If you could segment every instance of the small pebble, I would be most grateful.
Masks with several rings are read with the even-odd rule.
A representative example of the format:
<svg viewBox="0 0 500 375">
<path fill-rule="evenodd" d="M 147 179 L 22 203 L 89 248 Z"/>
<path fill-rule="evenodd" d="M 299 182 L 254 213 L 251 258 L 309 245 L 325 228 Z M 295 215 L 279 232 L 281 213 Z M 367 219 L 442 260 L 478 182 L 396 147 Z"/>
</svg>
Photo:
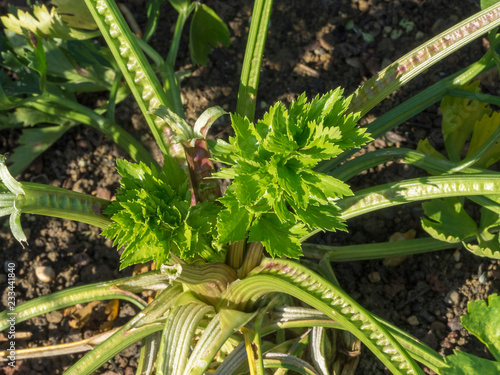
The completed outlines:
<svg viewBox="0 0 500 375">
<path fill-rule="evenodd" d="M 222 87 L 221 92 L 222 90 L 223 95 L 227 97 L 228 96 L 232 93 L 232 88 L 227 86 L 226 87 Z"/>
<path fill-rule="evenodd" d="M 453 290 L 449 292 L 448 292 L 444 299 L 445 303 L 452 305 L 454 305 L 458 304 L 460 297 L 459 293 L 457 291 Z"/>
<path fill-rule="evenodd" d="M 456 263 L 454 267 L 455 269 L 459 270 L 463 267 L 463 263 L 461 262 L 457 263 Z"/>
<path fill-rule="evenodd" d="M 370 9 L 370 5 L 368 1 L 362 0 L 360 0 L 358 4 L 358 5 L 360 12 L 364 13 Z"/>
<path fill-rule="evenodd" d="M 48 322 L 57 324 L 61 322 L 63 318 L 63 314 L 59 311 L 54 311 L 46 315 L 46 318 Z"/>
<path fill-rule="evenodd" d="M 410 325 L 415 326 L 419 325 L 420 323 L 418 319 L 415 315 L 411 315 L 413 316 L 408 317 L 407 321 Z"/>
<path fill-rule="evenodd" d="M 55 279 L 55 273 L 51 266 L 40 266 L 35 269 L 35 273 L 38 279 L 43 282 L 49 282 Z"/>
<path fill-rule="evenodd" d="M 481 273 L 481 274 L 478 279 L 479 283 L 483 284 L 484 283 L 487 281 L 487 276 L 486 272 L 485 272 Z"/>
<path fill-rule="evenodd" d="M 461 322 L 460 324 L 460 319 L 459 317 L 455 317 L 455 318 L 450 319 L 447 324 L 451 331 L 459 331 L 462 327 Z"/>
<path fill-rule="evenodd" d="M 459 262 L 461 257 L 460 249 L 459 251 L 458 249 L 453 253 L 453 257 L 455 261 L 455 262 Z"/>
<path fill-rule="evenodd" d="M 394 257 L 389 257 L 384 259 L 383 261 L 383 265 L 386 267 L 396 267 L 400 265 L 406 258 L 406 256 L 392 256 Z"/>
<path fill-rule="evenodd" d="M 368 279 L 369 279 L 371 283 L 377 283 L 381 281 L 381 277 L 379 273 L 375 271 L 368 274 Z"/>
<path fill-rule="evenodd" d="M 442 330 L 446 329 L 446 325 L 443 323 L 439 321 L 434 321 L 436 322 L 432 322 L 430 326 L 431 330 L 435 332 L 444 331 Z"/>
</svg>

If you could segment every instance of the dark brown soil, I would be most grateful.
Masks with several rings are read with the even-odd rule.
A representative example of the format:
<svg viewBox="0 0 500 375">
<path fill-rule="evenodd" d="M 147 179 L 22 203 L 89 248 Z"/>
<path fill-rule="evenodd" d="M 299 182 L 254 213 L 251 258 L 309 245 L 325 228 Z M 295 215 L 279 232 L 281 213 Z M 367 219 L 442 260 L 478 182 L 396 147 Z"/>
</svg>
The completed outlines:
<svg viewBox="0 0 500 375">
<path fill-rule="evenodd" d="M 257 117 L 278 100 L 289 102 L 305 91 L 310 97 L 342 85 L 348 94 L 383 67 L 438 33 L 479 10 L 479 1 L 409 0 L 337 0 L 286 1 L 275 0 L 260 82 Z M 478 258 L 460 249 L 409 257 L 399 265 L 387 266 L 382 260 L 336 264 L 334 269 L 341 284 L 362 306 L 402 328 L 445 355 L 458 348 L 488 358 L 485 347 L 461 327 L 459 317 L 465 313 L 467 303 L 498 291 L 500 284 L 499 262 Z M 12 238 L 5 219 L 0 234 L 0 265 L 14 260 L 17 264 L 17 303 L 69 287 L 130 275 L 133 270 L 118 271 L 118 254 L 96 229 L 87 225 L 53 218 L 23 215 L 23 224 L 31 246 L 25 250 Z M 186 37 L 182 42 L 177 69 L 192 73 L 182 81 L 182 93 L 188 120 L 194 121 L 205 108 L 217 105 L 234 112 L 239 78 L 252 6 L 250 1 L 207 1 L 230 27 L 232 43 L 213 52 L 206 67 L 193 66 L 189 60 Z M 70 131 L 20 176 L 21 180 L 45 183 L 110 198 L 119 184 L 114 165 L 116 157 L 125 157 L 124 152 L 96 131 L 82 126 Z M 349 234 L 330 233 L 317 236 L 312 241 L 334 245 L 345 245 L 388 241 L 392 234 L 415 230 L 418 236 L 426 236 L 420 228 L 421 207 L 416 204 L 389 209 L 348 222 Z M 54 313 L 20 324 L 16 332 L 31 332 L 32 338 L 18 343 L 19 347 L 42 346 L 84 339 L 99 329 L 104 313 L 103 304 L 98 306 L 88 324 L 82 329 L 71 328 L 68 323 L 70 318 Z M 367 123 L 431 84 L 480 58 L 484 52 L 483 40 L 477 40 L 427 71 L 373 110 L 362 122 Z M 364 152 L 389 146 L 415 148 L 419 140 L 429 136 L 435 147 L 443 149 L 438 106 L 433 106 L 387 135 L 371 143 Z M 352 179 L 350 183 L 354 190 L 420 175 L 420 171 L 408 166 L 387 163 Z M 4 367 L 0 374 L 61 374 L 78 356 L 21 361 L 16 372 Z M 145 124 L 133 100 L 128 100 L 117 109 L 117 122 L 142 139 L 156 152 Z M 135 347 L 120 354 L 97 372 L 103 374 L 134 374 L 138 356 Z M 167 5 L 163 12 L 164 18 L 151 44 L 165 56 L 174 24 L 174 11 Z M 386 374 L 385 368 L 365 349 L 356 374 Z M 0 154 L 12 151 L 19 135 L 18 131 L 0 131 Z M 141 26 L 145 22 L 144 0 L 125 1 Z M 53 267 L 56 278 L 45 284 L 35 277 L 35 268 L 41 265 Z M 135 313 L 133 308 L 125 305 L 121 310 L 116 326 Z M 6 274 L 0 269 L 0 289 L 2 293 L 2 306 L 6 306 Z M 228 135 L 227 126 L 221 124 L 212 136 L 223 137 Z M 499 84 L 489 84 L 487 91 L 498 94 Z M 399 23 L 404 19 L 414 22 L 406 31 Z M 376 42 L 365 42 L 363 32 L 372 35 Z"/>
</svg>

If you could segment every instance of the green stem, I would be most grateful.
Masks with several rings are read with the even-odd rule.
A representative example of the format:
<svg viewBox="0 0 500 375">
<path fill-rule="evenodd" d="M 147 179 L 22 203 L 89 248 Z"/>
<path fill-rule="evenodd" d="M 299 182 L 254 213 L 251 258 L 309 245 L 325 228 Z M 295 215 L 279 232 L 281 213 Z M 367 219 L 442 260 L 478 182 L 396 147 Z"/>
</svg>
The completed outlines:
<svg viewBox="0 0 500 375">
<path fill-rule="evenodd" d="M 449 173 L 455 173 L 460 171 L 473 165 L 478 162 L 483 155 L 496 145 L 500 137 L 500 127 L 497 127 L 495 130 L 481 146 L 475 152 L 468 156 L 455 166 Z"/>
<path fill-rule="evenodd" d="M 485 195 L 496 194 L 500 189 L 500 175 L 484 174 L 469 174 L 457 176 L 433 176 L 407 180 L 394 183 L 390 183 L 359 191 L 353 196 L 342 199 L 337 202 L 342 211 L 341 218 L 348 219 L 370 212 L 384 208 L 412 202 L 436 198 L 443 198 L 455 196 Z"/>
<path fill-rule="evenodd" d="M 243 117 L 248 117 L 250 121 L 253 121 L 255 114 L 257 91 L 263 55 L 273 0 L 255 0 L 249 33 L 241 75 L 236 112 Z"/>
<path fill-rule="evenodd" d="M 445 198 L 455 196 L 479 196 L 496 194 L 500 189 L 500 175 L 488 173 L 475 174 L 434 176 L 406 180 L 399 182 L 381 185 L 358 191 L 352 196 L 338 200 L 337 203 L 341 210 L 341 217 L 345 220 L 380 209 L 423 200 L 438 198 Z M 320 228 L 312 231 L 307 235 L 300 239 L 304 241 L 320 231 Z"/>
<path fill-rule="evenodd" d="M 115 110 L 116 106 L 116 99 L 118 91 L 121 81 L 123 77 L 121 73 L 121 72 L 118 71 L 113 82 L 113 84 L 109 94 L 108 104 L 107 108 L 107 112 L 106 116 L 108 120 L 114 123 Z"/>
<path fill-rule="evenodd" d="M 500 4 L 497 3 L 477 13 L 435 37 L 426 43 L 410 52 L 383 70 L 356 90 L 355 97 L 351 103 L 351 112 L 361 112 L 362 116 L 397 89 L 442 59 L 478 37 L 500 25 Z"/>
<path fill-rule="evenodd" d="M 454 248 L 460 245 L 456 243 L 450 243 L 437 240 L 433 238 L 420 238 L 411 240 L 368 244 L 343 246 L 339 247 L 306 243 L 302 244 L 303 253 L 306 258 L 323 259 L 326 255 L 330 262 L 354 261 L 383 258 L 395 256 L 404 256 Z"/>
<path fill-rule="evenodd" d="M 226 295 L 227 300 L 221 302 L 221 306 L 226 304 L 244 309 L 251 308 L 263 295 L 274 292 L 286 293 L 317 309 L 340 324 L 346 329 L 357 337 L 395 374 L 424 374 L 406 352 L 388 332 L 373 318 L 371 314 L 360 306 L 342 290 L 322 278 L 307 268 L 292 261 L 279 259 L 264 259 L 260 265 L 252 271 L 248 277 L 232 285 Z"/>
<path fill-rule="evenodd" d="M 471 80 L 478 74 L 490 68 L 494 67 L 495 64 L 492 58 L 492 52 L 489 50 L 480 60 L 472 64 L 468 67 L 450 76 L 439 81 L 395 108 L 384 114 L 367 126 L 367 131 L 373 138 L 377 138 L 419 113 L 441 100 L 451 91 L 467 83 Z M 345 152 L 333 159 L 320 163 L 317 169 L 327 173 L 356 153 L 358 149 L 354 149 Z"/>
<path fill-rule="evenodd" d="M 54 96 L 50 94 L 47 94 L 37 102 L 26 103 L 25 106 L 34 108 L 44 113 L 60 116 L 92 127 L 100 131 L 111 139 L 129 154 L 133 160 L 137 162 L 141 161 L 150 166 L 153 166 L 158 169 L 159 167 L 157 163 L 151 155 L 137 139 L 114 122 L 98 114 L 89 108 L 74 101 L 59 97 Z"/>
<path fill-rule="evenodd" d="M 103 199 L 69 190 L 41 184 L 23 182 L 21 183 L 24 193 L 17 196 L 15 202 L 16 208 L 22 213 L 28 213 L 55 217 L 78 221 L 99 227 L 103 229 L 107 227 L 112 222 L 109 218 L 103 214 L 104 209 L 109 205 L 110 201 Z"/>
<path fill-rule="evenodd" d="M 165 290 L 148 306 L 109 338 L 93 349 L 72 366 L 65 374 L 68 375 L 83 375 L 92 374 L 108 360 L 129 346 L 147 336 L 164 328 L 164 323 L 155 320 L 168 314 L 169 309 L 176 300 L 182 289 L 179 285 Z"/>
<path fill-rule="evenodd" d="M 9 325 L 8 319 L 11 314 L 15 314 L 15 320 L 17 324 L 37 316 L 78 304 L 101 300 L 121 299 L 130 302 L 142 310 L 146 306 L 145 302 L 134 294 L 134 292 L 147 289 L 147 285 L 140 289 L 133 286 L 142 282 L 140 275 L 130 277 L 65 289 L 48 295 L 36 298 L 15 307 L 14 311 L 5 311 L 0 314 L 0 331 L 6 329 Z M 152 281 L 159 281 L 155 284 L 160 286 L 162 281 L 164 285 L 169 285 L 165 278 L 159 280 L 155 277 Z"/>
<path fill-rule="evenodd" d="M 175 67 L 175 63 L 176 61 L 183 29 L 188 18 L 193 11 L 196 7 L 196 3 L 192 3 L 187 7 L 182 9 L 178 16 L 172 40 L 170 49 L 166 59 L 166 63 L 172 67 Z"/>
<path fill-rule="evenodd" d="M 186 22 L 190 15 L 196 7 L 196 3 L 192 3 L 187 7 L 182 9 L 178 16 L 170 49 L 164 64 L 160 68 L 161 73 L 164 80 L 164 89 L 175 113 L 183 119 L 185 116 L 181 98 L 179 83 L 175 73 L 175 64 L 180 44 L 182 33 Z"/>
<path fill-rule="evenodd" d="M 162 105 L 168 108 L 172 107 L 170 102 L 140 46 L 135 35 L 131 31 L 113 0 L 85 0 L 88 8 L 100 30 L 131 90 L 148 124 L 161 151 L 174 157 L 182 164 L 185 160 L 185 156 L 181 147 L 173 143 L 176 128 L 172 128 L 172 124 L 167 124 L 163 119 L 159 118 L 151 112 Z"/>
<path fill-rule="evenodd" d="M 456 164 L 444 159 L 439 159 L 411 149 L 399 148 L 390 148 L 377 150 L 364 154 L 346 162 L 329 173 L 342 181 L 346 181 L 363 171 L 389 161 L 393 161 L 405 163 L 421 168 L 432 174 L 443 174 L 448 173 L 456 167 Z M 464 168 L 459 171 L 463 173 L 480 173 L 491 172 L 484 169 L 472 168 Z M 318 171 L 324 173 L 322 166 Z"/>
<path fill-rule="evenodd" d="M 468 99 L 488 103 L 496 106 L 500 106 L 500 96 L 485 94 L 481 92 L 474 92 L 467 90 L 457 88 L 455 89 L 449 90 L 448 95 L 451 96 Z"/>
</svg>

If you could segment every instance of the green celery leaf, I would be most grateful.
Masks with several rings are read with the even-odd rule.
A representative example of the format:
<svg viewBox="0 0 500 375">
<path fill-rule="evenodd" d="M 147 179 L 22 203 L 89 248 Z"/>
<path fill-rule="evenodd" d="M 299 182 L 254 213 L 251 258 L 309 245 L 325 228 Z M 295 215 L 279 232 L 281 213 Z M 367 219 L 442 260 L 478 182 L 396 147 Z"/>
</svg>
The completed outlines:
<svg viewBox="0 0 500 375">
<path fill-rule="evenodd" d="M 8 113 L 5 115 L 0 115 L 1 120 L 0 125 L 0 130 L 5 129 L 21 127 L 31 127 L 41 123 L 60 124 L 61 122 L 61 118 L 57 116 L 44 113 L 32 108 L 18 107 L 12 112 Z"/>
<path fill-rule="evenodd" d="M 357 114 L 346 114 L 350 99 L 343 98 L 341 88 L 321 96 L 317 96 L 309 103 L 304 93 L 287 108 L 281 103 L 274 104 L 256 125 L 237 115 L 230 116 L 235 135 L 228 143 L 219 142 L 211 148 L 215 159 L 228 163 L 231 167 L 218 173 L 214 177 L 234 179 L 229 190 L 233 204 L 225 203 L 224 198 L 219 200 L 227 207 L 218 216 L 219 243 L 243 239 L 251 222 L 250 233 L 251 241 L 262 241 L 271 255 L 298 257 L 301 252 L 299 240 L 307 227 L 334 230 L 345 228 L 333 201 L 341 197 L 353 194 L 348 185 L 330 176 L 313 171 L 314 167 L 322 160 L 336 156 L 346 149 L 360 146 L 371 138 L 363 130 L 356 127 Z M 235 216 L 237 221 L 244 221 L 244 229 L 236 232 Z M 309 206 L 314 206 L 310 212 L 306 212 Z M 225 229 L 226 224 L 231 230 Z"/>
<path fill-rule="evenodd" d="M 221 44 L 228 46 L 230 43 L 230 34 L 226 25 L 211 8 L 204 4 L 200 4 L 195 9 L 190 28 L 190 52 L 192 61 L 198 65 L 206 65 L 208 61 L 208 56 L 211 51 L 211 47 L 217 47 Z"/>
<path fill-rule="evenodd" d="M 122 178 L 120 182 L 121 187 L 118 192 L 116 198 L 107 208 L 105 213 L 111 216 L 113 223 L 101 233 L 114 241 L 114 245 L 125 246 L 121 259 L 121 268 L 141 262 L 152 260 L 158 264 L 162 264 L 168 261 L 172 253 L 185 260 L 190 260 L 200 255 L 200 250 L 206 257 L 216 253 L 210 246 L 216 234 L 214 229 L 217 215 L 220 209 L 216 204 L 208 202 L 195 206 L 191 206 L 191 196 L 184 173 L 172 158 L 166 157 L 164 166 L 161 172 L 152 169 L 142 163 L 136 164 L 117 159 L 117 168 Z"/>
<path fill-rule="evenodd" d="M 45 5 L 35 5 L 33 8 L 33 15 L 20 9 L 17 10 L 17 14 L 9 14 L 0 18 L 5 28 L 22 35 L 24 29 L 32 32 L 36 35 L 43 38 L 80 39 L 86 39 L 96 36 L 95 32 L 77 29 L 69 26 L 57 12 L 55 7 L 49 11 Z M 80 1 L 72 0 L 72 4 Z"/>
<path fill-rule="evenodd" d="M 307 183 L 304 182 L 300 173 L 301 165 L 296 161 L 298 160 L 292 158 L 288 160 L 282 160 L 277 166 L 277 176 L 281 188 L 289 194 L 295 204 L 304 209 L 306 209 L 309 203 L 309 191 Z"/>
<path fill-rule="evenodd" d="M 498 127 L 500 123 L 500 112 L 494 112 L 489 116 L 486 114 L 479 120 L 475 123 L 469 148 L 466 157 L 483 148 L 483 145 Z M 488 149 L 475 164 L 474 166 L 478 168 L 486 168 L 500 160 L 500 142 L 496 142 L 493 146 Z"/>
<path fill-rule="evenodd" d="M 51 3 L 57 7 L 57 12 L 68 26 L 75 28 L 89 30 L 97 30 L 98 27 L 86 5 L 84 0 L 52 0 Z"/>
<path fill-rule="evenodd" d="M 348 185 L 341 181 L 331 176 L 325 174 L 319 173 L 312 171 L 303 172 L 302 176 L 311 190 L 316 189 L 313 191 L 317 192 L 322 191 L 322 195 L 326 198 L 339 198 L 345 196 L 349 196 L 353 194 L 352 190 L 350 189 Z"/>
<path fill-rule="evenodd" d="M 34 160 L 50 147 L 67 131 L 77 124 L 73 122 L 66 122 L 65 124 L 57 126 L 52 126 L 24 129 L 21 136 L 18 141 L 19 142 L 19 146 L 15 148 L 13 153 L 9 159 L 9 170 L 12 175 L 16 176 L 23 172 Z"/>
<path fill-rule="evenodd" d="M 426 155 L 427 155 L 431 156 L 440 160 L 447 160 L 447 158 L 439 152 L 432 146 L 427 138 L 426 138 L 422 140 L 419 140 L 417 147 L 417 151 L 419 151 Z"/>
<path fill-rule="evenodd" d="M 481 10 L 483 10 L 495 4 L 500 1 L 500 0 L 481 0 L 480 5 L 481 3 Z"/>
<path fill-rule="evenodd" d="M 422 218 L 422 227 L 433 237 L 442 241 L 454 243 L 459 242 L 472 235 L 476 234 L 477 230 L 477 226 L 475 222 L 465 211 L 461 202 L 456 198 L 448 198 L 444 199 L 437 199 L 427 202 L 422 205 L 426 215 L 430 220 Z"/>
<path fill-rule="evenodd" d="M 464 243 L 465 248 L 470 251 L 474 254 L 478 256 L 485 257 L 493 259 L 500 259 L 500 235 L 487 232 L 483 232 L 481 236 L 477 236 L 478 244 Z"/>
<path fill-rule="evenodd" d="M 236 136 L 234 139 L 233 145 L 244 155 L 250 157 L 254 155 L 258 148 L 258 142 L 260 137 L 256 131 L 254 126 L 246 117 L 244 118 L 236 114 L 231 114 L 231 119 L 234 131 Z"/>
<path fill-rule="evenodd" d="M 464 247 L 476 255 L 496 259 L 500 259 L 500 234 L 495 229 L 500 226 L 500 216 L 495 212 L 490 210 L 482 206 L 480 223 L 477 236 L 477 244 L 465 243 Z M 500 196 L 496 195 L 490 195 L 487 197 L 497 202 L 500 201 Z"/>
<path fill-rule="evenodd" d="M 488 297 L 488 305 L 485 300 L 480 300 L 468 303 L 467 309 L 469 314 L 461 317 L 462 325 L 488 347 L 488 349 L 498 362 L 500 359 L 500 296 L 493 294 Z"/>
<path fill-rule="evenodd" d="M 340 230 L 346 230 L 346 226 L 344 222 L 339 218 L 339 211 L 337 207 L 332 204 L 328 205 L 322 205 L 318 206 L 314 205 L 309 205 L 306 210 L 293 207 L 298 217 L 312 229 L 319 228 L 323 230 L 333 231 Z"/>
<path fill-rule="evenodd" d="M 39 74 L 40 78 L 39 80 L 40 84 L 40 89 L 42 92 L 45 90 L 45 86 L 47 78 L 47 61 L 44 48 L 42 39 L 39 37 L 35 37 L 37 42 L 36 43 L 36 47 L 34 48 L 33 59 L 29 62 L 28 66 Z"/>
<path fill-rule="evenodd" d="M 445 97 L 441 103 L 441 110 L 443 118 L 442 123 L 442 128 L 445 146 L 450 160 L 454 162 L 460 161 L 462 149 L 465 143 L 472 133 L 474 124 L 485 115 L 489 115 L 492 111 L 487 107 L 487 103 L 483 103 L 478 101 L 470 101 L 469 99 L 454 97 Z M 479 91 L 479 81 L 475 81 L 461 88 L 473 92 Z"/>
<path fill-rule="evenodd" d="M 242 175 L 233 183 L 234 191 L 239 203 L 243 206 L 252 206 L 256 204 L 263 198 L 266 192 L 265 185 L 262 181 L 262 177 L 257 173 L 252 174 L 246 174 Z"/>
<path fill-rule="evenodd" d="M 443 367 L 439 369 L 439 375 L 476 375 L 481 374 L 486 375 L 500 374 L 500 363 L 488 360 L 460 351 L 454 351 L 454 354 L 445 357 L 446 364 L 450 367 Z"/>
<path fill-rule="evenodd" d="M 245 208 L 240 206 L 237 200 L 230 194 L 229 194 L 219 200 L 224 204 L 225 208 L 218 213 L 217 222 L 218 235 L 217 240 L 219 244 L 225 244 L 230 242 L 234 242 L 242 240 L 246 238 L 252 219 L 252 214 Z"/>
<path fill-rule="evenodd" d="M 263 214 L 255 220 L 250 229 L 249 242 L 262 242 L 268 252 L 272 257 L 279 256 L 283 256 L 293 258 L 297 258 L 302 255 L 301 247 L 299 239 L 307 233 L 302 224 L 295 224 L 281 223 L 275 214 Z"/>
</svg>

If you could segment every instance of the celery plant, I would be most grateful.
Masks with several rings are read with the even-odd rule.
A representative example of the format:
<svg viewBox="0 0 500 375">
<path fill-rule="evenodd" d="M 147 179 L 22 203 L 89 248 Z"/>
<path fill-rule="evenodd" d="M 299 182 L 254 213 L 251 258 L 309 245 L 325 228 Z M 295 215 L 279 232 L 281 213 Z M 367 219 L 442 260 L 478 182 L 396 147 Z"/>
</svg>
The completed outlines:
<svg viewBox="0 0 500 375">
<path fill-rule="evenodd" d="M 189 15 L 194 12 L 191 32 L 198 22 L 216 27 L 216 34 L 206 38 L 208 45 L 227 41 L 226 28 L 210 8 L 185 0 L 170 0 L 179 15 L 171 51 L 165 60 L 132 33 L 113 0 L 84 0 L 90 14 L 104 39 L 117 67 L 111 89 L 115 96 L 122 76 L 137 101 L 165 158 L 162 167 L 156 164 L 111 121 L 73 101 L 43 89 L 50 84 L 43 69 L 39 69 L 41 94 L 23 99 L 18 92 L 8 96 L 6 89 L 0 91 L 3 109 L 26 108 L 108 129 L 137 162 L 117 161 L 117 168 L 122 178 L 116 201 L 112 202 L 37 184 L 16 181 L 8 170 L 5 157 L 0 157 L 0 216 L 10 215 L 11 231 L 20 242 L 26 241 L 20 222 L 21 213 L 35 213 L 77 220 L 95 225 L 122 248 L 122 268 L 153 259 L 159 270 L 126 279 L 74 288 L 16 306 L 17 322 L 73 304 L 114 297 L 132 302 L 142 311 L 72 366 L 66 374 L 90 374 L 123 349 L 141 339 L 143 344 L 137 374 L 202 374 L 210 371 L 216 374 L 262 373 L 274 367 L 279 375 L 291 369 L 302 374 L 325 373 L 339 370 L 325 330 L 347 331 L 367 346 L 393 374 L 424 374 L 418 363 L 440 374 L 460 374 L 498 366 L 458 354 L 444 358 L 430 348 L 360 306 L 339 287 L 331 265 L 333 261 L 418 253 L 448 248 L 458 241 L 470 242 L 477 237 L 478 244 L 467 248 L 482 256 L 499 257 L 498 244 L 500 175 L 485 169 L 498 157 L 498 125 L 486 119 L 488 131 L 473 138 L 474 148 L 464 162 L 451 149 L 449 161 L 424 145 L 418 150 L 389 149 L 345 162 L 355 149 L 450 94 L 468 96 L 467 89 L 462 89 L 474 76 L 497 62 L 498 38 L 494 30 L 500 25 L 500 5 L 495 3 L 403 57 L 346 98 L 340 88 L 309 100 L 304 94 L 287 107 L 277 102 L 259 121 L 254 118 L 259 73 L 272 6 L 272 0 L 256 0 L 242 72 L 236 112 L 230 116 L 235 135 L 227 141 L 209 142 L 205 135 L 215 119 L 225 113 L 221 108 L 209 108 L 191 128 L 184 119 L 174 67 L 181 31 Z M 446 198 L 426 205 L 429 219 L 423 225 L 434 238 L 392 243 L 339 248 L 302 243 L 318 231 L 346 230 L 345 220 L 375 210 L 416 201 Z M 379 118 L 365 130 L 356 126 L 357 121 L 390 93 L 445 56 L 488 30 L 492 47 L 477 63 L 438 83 Z M 395 157 L 428 171 L 432 176 L 376 186 L 354 193 L 345 182 L 358 172 Z M 460 220 L 464 196 L 483 206 L 484 216 L 479 227 L 470 224 L 464 232 L 450 234 L 444 220 Z M 153 32 L 162 1 L 150 1 L 147 37 Z M 144 290 L 158 291 L 154 301 L 148 305 L 134 294 Z M 43 68 L 44 49 L 50 41 L 39 42 L 34 54 Z M 479 335 L 483 334 L 476 315 L 470 317 L 467 325 Z M 218 182 L 221 177 L 233 180 L 222 196 Z M 496 342 L 487 326 L 487 341 L 496 355 Z M 193 32 L 193 49 L 207 36 Z M 162 82 L 146 58 L 145 53 L 155 60 Z M 207 51 L 205 44 L 200 55 L 194 52 L 195 61 L 203 61 Z M 213 159 L 228 166 L 215 173 Z M 0 327 L 7 327 L 7 312 L 0 314 Z M 498 307 L 498 301 L 492 297 L 489 312 Z M 499 103 L 496 97 L 484 96 L 490 103 Z M 307 258 L 320 259 L 319 265 L 313 265 Z M 461 136 L 447 130 L 450 138 Z"/>
</svg>

